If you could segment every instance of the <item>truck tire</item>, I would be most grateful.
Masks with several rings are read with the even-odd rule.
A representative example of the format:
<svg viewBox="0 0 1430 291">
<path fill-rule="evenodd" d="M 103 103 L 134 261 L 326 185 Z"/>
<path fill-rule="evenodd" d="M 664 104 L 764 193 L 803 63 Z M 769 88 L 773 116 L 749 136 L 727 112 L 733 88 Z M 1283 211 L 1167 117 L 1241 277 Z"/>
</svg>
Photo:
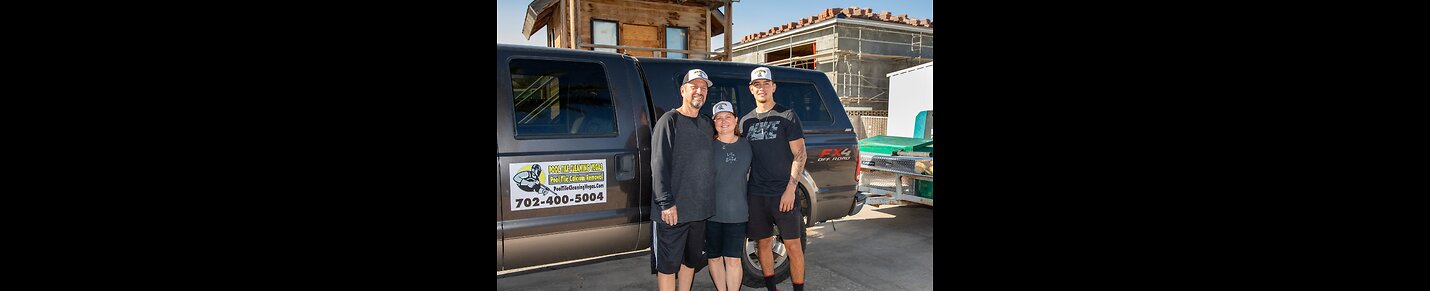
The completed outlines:
<svg viewBox="0 0 1430 291">
<path fill-rule="evenodd" d="M 742 285 L 753 288 L 765 288 L 763 278 L 764 274 L 758 263 L 757 241 L 747 238 L 744 247 L 745 258 L 742 259 L 743 273 Z M 774 282 L 783 282 L 791 277 L 790 263 L 787 257 L 787 251 L 784 247 L 783 238 L 778 235 L 779 231 L 777 226 L 773 228 L 775 239 L 773 243 L 774 277 Z M 808 201 L 807 195 L 802 187 L 796 187 L 797 200 L 796 205 L 800 207 L 797 211 L 801 211 L 803 217 L 799 220 L 801 228 L 799 232 L 801 247 L 806 255 L 806 276 L 808 275 L 807 258 L 809 251 L 807 247 L 806 222 L 809 218 Z"/>
</svg>

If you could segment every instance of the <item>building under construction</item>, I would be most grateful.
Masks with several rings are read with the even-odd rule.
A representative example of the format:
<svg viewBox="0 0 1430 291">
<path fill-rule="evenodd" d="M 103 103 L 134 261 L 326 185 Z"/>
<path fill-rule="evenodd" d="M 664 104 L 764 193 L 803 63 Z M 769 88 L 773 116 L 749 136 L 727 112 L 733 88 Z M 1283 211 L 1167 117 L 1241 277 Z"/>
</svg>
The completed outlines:
<svg viewBox="0 0 1430 291">
<path fill-rule="evenodd" d="M 828 75 L 847 110 L 851 112 L 885 112 L 888 107 L 888 78 L 886 74 L 933 61 L 933 21 L 929 19 L 910 19 L 907 14 L 893 15 L 889 12 L 874 13 L 872 9 L 851 7 L 825 9 L 821 13 L 762 32 L 743 37 L 732 49 L 733 61 L 813 69 L 824 72 Z"/>
<path fill-rule="evenodd" d="M 545 27 L 549 47 L 617 52 L 634 56 L 692 59 L 707 59 L 730 60 L 728 54 L 710 52 L 710 38 L 724 34 L 724 46 L 729 47 L 732 39 L 727 32 L 731 29 L 732 19 L 730 14 L 734 0 L 532 0 L 528 7 L 522 30 L 523 36 L 528 38 Z"/>
</svg>

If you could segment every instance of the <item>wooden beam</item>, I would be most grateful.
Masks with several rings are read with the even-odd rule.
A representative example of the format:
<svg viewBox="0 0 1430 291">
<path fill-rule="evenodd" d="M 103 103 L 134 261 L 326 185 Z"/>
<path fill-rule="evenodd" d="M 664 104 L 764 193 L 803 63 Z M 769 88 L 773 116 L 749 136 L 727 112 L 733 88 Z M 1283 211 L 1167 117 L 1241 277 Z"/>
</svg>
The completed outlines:
<svg viewBox="0 0 1430 291">
<path fill-rule="evenodd" d="M 573 43 L 573 48 L 577 48 L 575 44 L 579 44 L 580 42 L 579 38 L 581 34 L 580 29 L 581 25 L 580 10 L 579 6 L 580 4 L 580 0 L 573 0 L 572 7 L 573 19 L 572 23 L 573 29 L 572 37 Z"/>
<path fill-rule="evenodd" d="M 711 55 L 720 55 L 723 53 L 719 53 L 707 51 L 683 50 L 679 50 L 664 48 L 657 48 L 641 47 L 617 45 L 604 45 L 587 43 L 585 44 L 580 44 L 580 47 L 587 48 L 608 48 L 630 50 L 655 51 L 684 53 L 688 54 Z"/>
<path fill-rule="evenodd" d="M 574 0 L 563 0 L 564 7 L 567 11 L 566 16 L 567 23 L 566 24 L 568 31 L 567 36 L 569 40 L 569 48 L 576 49 L 577 42 L 574 37 L 576 32 L 574 27 L 577 20 L 574 17 L 575 11 Z"/>
<path fill-rule="evenodd" d="M 706 12 L 705 18 L 705 22 L 706 26 L 705 28 L 706 36 L 703 38 L 708 42 L 708 40 L 713 37 L 711 29 L 711 23 L 713 20 L 713 14 L 707 5 L 705 12 Z M 707 44 L 707 49 L 709 49 L 709 45 Z"/>
<path fill-rule="evenodd" d="M 732 1 L 727 0 L 725 3 L 725 8 L 724 13 L 725 17 L 724 26 L 724 42 L 723 51 L 725 52 L 724 57 L 724 61 L 731 61 L 731 46 L 733 30 L 731 29 L 732 25 L 732 16 L 733 12 L 732 7 Z"/>
</svg>

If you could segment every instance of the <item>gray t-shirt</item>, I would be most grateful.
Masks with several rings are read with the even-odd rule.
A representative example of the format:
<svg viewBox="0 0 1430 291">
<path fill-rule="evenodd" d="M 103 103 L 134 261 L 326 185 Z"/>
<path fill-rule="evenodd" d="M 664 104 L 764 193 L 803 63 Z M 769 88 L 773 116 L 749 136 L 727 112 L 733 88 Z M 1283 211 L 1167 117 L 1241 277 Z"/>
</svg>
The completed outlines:
<svg viewBox="0 0 1430 291">
<path fill-rule="evenodd" d="M 749 214 L 746 198 L 747 177 L 751 162 L 752 153 L 748 142 L 743 138 L 739 138 L 733 143 L 727 144 L 715 138 L 714 142 L 715 184 L 715 197 L 716 203 L 715 214 L 709 221 L 724 223 L 743 223 L 748 221 Z"/>
<path fill-rule="evenodd" d="M 713 215 L 715 205 L 714 196 L 714 178 L 709 172 L 714 166 L 712 156 L 712 142 L 715 133 L 711 116 L 702 113 L 695 117 L 687 117 L 673 109 L 661 116 L 656 122 L 652 131 L 652 150 L 651 165 L 653 174 L 652 185 L 653 189 L 651 220 L 659 223 L 661 211 L 677 206 L 678 223 L 682 223 L 707 219 Z"/>
</svg>

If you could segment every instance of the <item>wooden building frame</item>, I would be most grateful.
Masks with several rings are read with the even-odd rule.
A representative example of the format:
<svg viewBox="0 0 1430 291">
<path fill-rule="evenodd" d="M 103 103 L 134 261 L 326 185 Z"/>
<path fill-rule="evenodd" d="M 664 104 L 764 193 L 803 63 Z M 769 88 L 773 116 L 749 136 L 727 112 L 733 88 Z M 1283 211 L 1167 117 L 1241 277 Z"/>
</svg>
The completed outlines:
<svg viewBox="0 0 1430 291">
<path fill-rule="evenodd" d="M 548 46 L 589 50 L 600 48 L 610 48 L 624 54 L 642 56 L 661 56 L 673 52 L 686 54 L 686 58 L 723 60 L 728 61 L 732 58 L 726 51 L 711 51 L 710 39 L 717 35 L 724 35 L 724 48 L 731 48 L 732 3 L 739 0 L 533 0 L 528 6 L 522 33 L 528 39 L 542 27 L 548 30 Z M 594 44 L 595 20 L 617 21 L 617 45 Z M 681 50 L 666 48 L 666 32 L 668 27 L 685 28 L 686 49 Z M 654 39 L 648 39 L 647 27 L 654 29 Z M 719 10 L 723 5 L 725 13 Z M 624 31 L 629 28 L 636 31 Z"/>
</svg>

